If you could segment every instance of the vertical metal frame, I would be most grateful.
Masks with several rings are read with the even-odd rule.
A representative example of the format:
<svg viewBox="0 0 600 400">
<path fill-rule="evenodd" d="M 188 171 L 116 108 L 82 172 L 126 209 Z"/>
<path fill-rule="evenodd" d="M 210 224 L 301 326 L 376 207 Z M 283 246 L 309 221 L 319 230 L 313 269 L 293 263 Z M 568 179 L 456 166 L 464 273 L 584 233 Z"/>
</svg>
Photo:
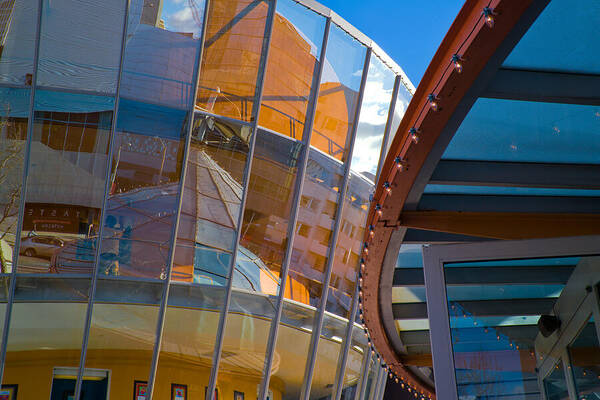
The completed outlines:
<svg viewBox="0 0 600 400">
<path fill-rule="evenodd" d="M 388 117 L 386 123 L 380 154 L 378 165 L 376 173 L 375 183 L 377 183 L 384 163 L 387 151 L 386 146 L 388 140 L 391 133 L 391 128 L 393 121 L 399 88 L 402 80 L 400 75 L 396 75 L 394 84 L 393 88 L 392 97 L 389 108 L 388 113 Z"/>
<path fill-rule="evenodd" d="M 153 396 L 154 385 L 156 377 L 164 329 L 164 325 L 168 304 L 171 283 L 173 260 L 175 255 L 178 230 L 187 170 L 191 133 L 193 127 L 196 98 L 200 77 L 200 69 L 204 48 L 204 44 L 207 22 L 207 18 L 210 0 L 205 0 L 201 34 L 198 43 L 199 41 L 192 77 L 192 86 L 187 113 L 188 117 L 187 126 L 185 132 L 185 138 L 184 151 L 182 161 L 182 168 L 180 178 L 175 222 L 172 227 L 170 252 L 167 263 L 167 276 L 163 285 L 163 289 L 159 311 L 152 360 L 149 375 L 146 396 L 146 400 L 151 400 Z"/>
<path fill-rule="evenodd" d="M 381 370 L 380 366 L 375 365 L 375 370 L 372 381 L 371 380 L 371 385 L 369 389 L 369 393 L 365 393 L 365 397 L 363 398 L 366 400 L 374 400 L 375 398 L 375 394 L 380 378 Z"/>
<path fill-rule="evenodd" d="M 379 389 L 379 394 L 376 400 L 382 400 L 384 396 L 386 388 L 388 377 L 388 375 L 386 371 L 384 370 L 383 378 L 381 384 L 380 391 Z"/>
<path fill-rule="evenodd" d="M 568 351 L 568 347 L 566 347 L 563 352 L 561 359 L 562 361 L 562 365 L 569 396 L 569 398 L 573 399 L 577 399 L 577 391 L 576 391 L 572 365 L 570 355 Z"/>
<path fill-rule="evenodd" d="M 307 165 L 310 152 L 310 143 L 312 136 L 316 111 L 320 90 L 320 83 L 323 70 L 331 23 L 331 18 L 326 18 L 318 69 L 313 79 L 315 87 L 311 89 L 312 95 L 308 105 L 302 141 L 304 150 L 298 171 L 294 192 L 295 193 L 292 206 L 292 212 L 288 224 L 287 234 L 288 240 L 280 275 L 281 276 L 275 314 L 271 321 L 263 372 L 263 378 L 260 385 L 258 400 L 265 400 L 267 395 L 270 382 L 272 363 L 276 346 L 285 295 L 289 268 L 296 231 L 295 227 L 297 222 Z"/>
<path fill-rule="evenodd" d="M 248 195 L 248 187 L 249 185 L 259 119 L 266 75 L 266 70 L 277 3 L 277 0 L 266 0 L 269 6 L 267 17 L 265 23 L 265 31 L 257 80 L 256 95 L 256 102 L 253 108 L 252 127 L 252 132 L 244 175 L 242 198 L 240 204 L 240 212 L 238 216 L 238 228 L 236 232 L 229 269 L 229 279 L 227 280 L 226 293 L 223 308 L 219 317 L 219 321 L 213 356 L 211 372 L 207 389 L 207 393 L 214 393 L 217 381 L 220 363 L 227 318 L 229 311 L 230 304 L 233 285 L 233 276 L 241 235 L 245 206 Z M 208 18 L 208 12 L 206 12 L 206 18 Z M 209 21 L 205 20 L 205 26 Z"/>
<path fill-rule="evenodd" d="M 380 377 L 374 396 L 373 400 L 380 400 L 383 396 L 385 389 L 385 385 L 387 381 L 387 370 L 384 368 L 380 367 Z"/>
<path fill-rule="evenodd" d="M 40 46 L 43 0 L 39 0 L 35 40 L 34 45 L 34 53 L 32 75 L 32 84 L 30 92 L 30 100 L 28 112 L 28 120 L 26 144 L 25 148 L 23 172 L 21 184 L 21 196 L 19 206 L 18 217 L 15 234 L 15 243 L 13 251 L 12 268 L 10 276 L 9 290 L 5 315 L 3 326 L 2 339 L 0 346 L 0 382 L 3 381 L 4 366 L 6 356 L 12 308 L 16 283 L 16 276 L 18 264 L 20 243 L 26 196 L 26 186 L 29 167 L 34 119 L 34 102 L 37 83 L 37 78 Z"/>
<path fill-rule="evenodd" d="M 308 361 L 306 367 L 300 399 L 305 400 L 309 399 L 317 353 L 327 302 L 331 277 L 335 256 L 335 251 L 339 234 L 341 227 L 344 205 L 349 183 L 352 157 L 360 113 L 372 50 L 371 48 L 366 48 L 366 51 L 357 103 L 354 113 L 354 121 L 351 133 L 350 141 L 342 186 L 340 193 L 338 207 L 336 211 L 334 228 L 333 233 L 329 247 L 329 255 L 326 266 L 325 279 L 323 283 L 323 293 L 320 301 L 320 305 L 312 334 Z"/>
<path fill-rule="evenodd" d="M 117 118 L 119 103 L 120 89 L 124 59 L 130 0 L 124 0 L 124 16 L 119 65 L 118 70 L 112 121 L 111 124 L 109 146 L 107 156 L 107 162 L 105 180 L 104 195 L 102 203 L 100 226 L 94 258 L 90 288 L 88 298 L 88 305 L 86 313 L 78 373 L 74 393 L 74 399 L 79 399 L 82 385 L 90 331 L 93 307 L 93 302 L 96 290 L 98 265 L 104 228 L 103 221 L 107 203 L 110 186 L 110 180 L 112 164 L 112 153 L 114 145 Z"/>
<path fill-rule="evenodd" d="M 559 238 L 485 242 L 469 244 L 424 246 L 423 251 L 424 269 L 428 315 L 437 317 L 429 319 L 434 373 L 436 377 L 435 384 L 437 393 L 445 393 L 448 399 L 454 399 L 458 398 L 453 358 L 454 351 L 452 346 L 447 301 L 444 268 L 444 263 L 527 258 L 544 258 L 549 257 L 597 255 L 600 251 L 600 236 L 580 236 Z M 541 376 L 546 376 L 544 372 L 540 371 L 540 387 L 543 392 L 543 380 Z"/>
</svg>

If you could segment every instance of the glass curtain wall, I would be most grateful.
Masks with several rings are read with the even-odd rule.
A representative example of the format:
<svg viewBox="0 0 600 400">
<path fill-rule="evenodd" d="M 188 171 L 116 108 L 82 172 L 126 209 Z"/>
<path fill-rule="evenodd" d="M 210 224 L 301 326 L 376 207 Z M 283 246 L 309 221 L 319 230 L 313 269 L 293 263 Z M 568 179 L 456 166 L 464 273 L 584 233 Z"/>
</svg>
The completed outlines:
<svg viewBox="0 0 600 400">
<path fill-rule="evenodd" d="M 357 127 L 359 141 L 376 135 L 374 148 L 381 145 L 387 110 L 395 75 L 375 56 L 371 57 L 360 121 L 355 118 L 367 47 L 325 16 L 294 0 L 212 0 L 206 11 L 204 0 L 124 1 L 0 0 L 0 301 L 0 322 L 9 314 L 8 330 L 3 332 L 5 356 L 1 393 L 18 393 L 18 399 L 67 399 L 75 397 L 77 377 L 81 377 L 80 399 L 146 398 L 152 369 L 157 368 L 152 393 L 159 398 L 206 398 L 212 368 L 217 368 L 216 397 L 238 400 L 257 396 L 267 360 L 272 360 L 267 399 L 296 399 L 306 386 L 305 373 L 314 369 L 311 398 L 331 398 L 343 352 L 356 276 L 365 210 L 374 172 L 355 163 L 357 173 L 349 173 L 350 145 Z M 364 354 L 370 353 L 359 326 L 355 325 L 342 384 L 344 399 L 356 393 Z M 338 242 L 346 249 L 329 260 L 340 201 L 345 201 Z M 319 307 L 327 307 L 321 331 L 314 328 Z M 278 310 L 282 314 L 274 342 L 268 342 Z M 213 365 L 215 348 L 222 340 L 220 364 Z M 328 262 L 333 263 L 330 289 L 325 286 Z M 321 304 L 324 289 L 329 291 L 329 303 Z M 287 284 L 281 288 L 282 274 L 288 268 Z M 345 184 L 349 186 L 345 200 L 339 197 Z M 226 318 L 225 330 L 218 331 L 220 319 Z M 378 153 L 367 160 L 376 168 Z M 322 49 L 328 25 L 329 46 Z M 202 36 L 205 10 L 207 14 L 206 35 Z M 223 306 L 230 295 L 227 314 L 223 317 Z"/>
</svg>

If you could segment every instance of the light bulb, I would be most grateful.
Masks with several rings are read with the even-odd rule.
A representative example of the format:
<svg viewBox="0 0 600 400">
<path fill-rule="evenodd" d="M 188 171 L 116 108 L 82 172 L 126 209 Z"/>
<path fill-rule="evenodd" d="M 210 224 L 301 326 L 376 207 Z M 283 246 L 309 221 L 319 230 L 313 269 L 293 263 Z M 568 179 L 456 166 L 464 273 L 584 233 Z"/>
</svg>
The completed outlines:
<svg viewBox="0 0 600 400">
<path fill-rule="evenodd" d="M 462 73 L 463 69 L 462 59 L 460 55 L 458 54 L 454 54 L 451 59 L 454 65 L 454 69 L 459 73 Z"/>
<path fill-rule="evenodd" d="M 386 181 L 383 185 L 385 190 L 388 194 L 391 194 L 391 186 L 390 182 Z"/>
<path fill-rule="evenodd" d="M 378 215 L 378 216 L 382 216 L 382 208 L 380 204 L 376 204 L 375 209 Z"/>
<path fill-rule="evenodd" d="M 402 158 L 399 156 L 397 156 L 394 161 L 397 169 L 401 171 L 403 170 L 404 166 L 404 164 Z"/>
<path fill-rule="evenodd" d="M 482 13 L 484 17 L 485 22 L 488 27 L 493 28 L 495 20 L 494 19 L 494 10 L 489 7 L 484 7 Z"/>
<path fill-rule="evenodd" d="M 371 223 L 371 225 L 369 225 L 369 234 L 372 238 L 374 235 L 374 227 Z"/>
<path fill-rule="evenodd" d="M 431 109 L 435 112 L 437 112 L 439 108 L 438 100 L 437 96 L 433 93 L 432 93 L 428 95 L 428 101 Z M 415 129 L 416 130 L 415 128 L 411 128 L 411 129 Z"/>
</svg>

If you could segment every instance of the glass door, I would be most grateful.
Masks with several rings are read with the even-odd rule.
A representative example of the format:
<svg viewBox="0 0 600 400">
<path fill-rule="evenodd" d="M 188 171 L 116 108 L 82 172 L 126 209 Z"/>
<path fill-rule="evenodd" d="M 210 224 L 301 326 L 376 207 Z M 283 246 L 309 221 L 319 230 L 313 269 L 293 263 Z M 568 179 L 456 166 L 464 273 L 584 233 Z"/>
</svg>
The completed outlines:
<svg viewBox="0 0 600 400">
<path fill-rule="evenodd" d="M 494 399 L 552 400 L 557 399 L 600 399 L 593 394 L 600 375 L 597 365 L 600 360 L 600 355 L 591 351 L 598 348 L 597 339 L 594 345 L 589 333 L 595 330 L 593 314 L 598 306 L 596 285 L 600 282 L 600 237 L 591 237 L 489 242 L 472 244 L 430 246 L 424 249 L 424 265 L 436 392 L 447 394 L 444 398 L 459 400 Z M 596 380 L 590 380 L 593 372 Z M 587 379 L 578 378 L 578 374 Z"/>
</svg>

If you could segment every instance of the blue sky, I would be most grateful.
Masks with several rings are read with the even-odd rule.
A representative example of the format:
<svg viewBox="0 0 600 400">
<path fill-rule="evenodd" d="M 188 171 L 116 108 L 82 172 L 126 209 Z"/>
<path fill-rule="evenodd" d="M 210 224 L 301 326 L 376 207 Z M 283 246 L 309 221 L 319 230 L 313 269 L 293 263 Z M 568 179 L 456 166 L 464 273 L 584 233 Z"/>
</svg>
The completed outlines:
<svg viewBox="0 0 600 400">
<path fill-rule="evenodd" d="M 413 84 L 417 86 L 443 38 L 464 2 L 463 0 L 317 0 L 322 4 L 330 8 L 372 39 L 392 57 L 404 70 Z"/>
</svg>

